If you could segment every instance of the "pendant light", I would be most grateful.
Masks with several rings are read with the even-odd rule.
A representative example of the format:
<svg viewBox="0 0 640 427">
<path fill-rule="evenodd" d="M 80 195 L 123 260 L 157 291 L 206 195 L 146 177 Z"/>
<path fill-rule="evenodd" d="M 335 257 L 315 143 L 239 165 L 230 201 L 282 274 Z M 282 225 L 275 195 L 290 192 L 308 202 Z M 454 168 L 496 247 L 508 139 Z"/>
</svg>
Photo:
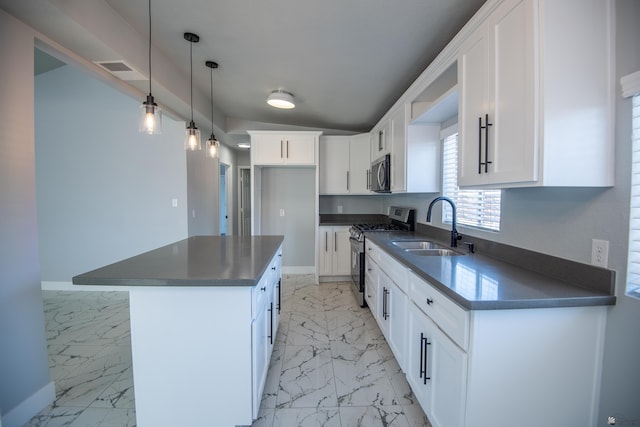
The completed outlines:
<svg viewBox="0 0 640 427">
<path fill-rule="evenodd" d="M 195 125 L 193 118 L 193 68 L 192 53 L 193 43 L 199 42 L 199 36 L 189 32 L 184 33 L 184 39 L 190 42 L 190 84 L 191 98 L 190 102 L 191 108 L 191 120 L 186 129 L 186 136 L 184 145 L 185 149 L 193 151 L 202 149 L 201 148 L 200 130 Z"/>
<path fill-rule="evenodd" d="M 148 0 L 149 29 L 148 51 L 149 71 L 149 94 L 146 99 L 142 104 L 140 108 L 139 131 L 150 134 L 160 134 L 162 130 L 162 111 L 155 101 L 151 89 L 151 18 L 151 0 Z"/>
<path fill-rule="evenodd" d="M 211 79 L 210 80 L 210 87 L 211 115 L 211 134 L 209 138 L 206 142 L 206 156 L 212 158 L 216 158 L 218 155 L 219 146 L 219 142 L 215 136 L 213 130 L 214 115 L 213 94 L 213 69 L 218 69 L 218 64 L 213 61 L 206 61 L 205 65 L 210 68 Z"/>
</svg>

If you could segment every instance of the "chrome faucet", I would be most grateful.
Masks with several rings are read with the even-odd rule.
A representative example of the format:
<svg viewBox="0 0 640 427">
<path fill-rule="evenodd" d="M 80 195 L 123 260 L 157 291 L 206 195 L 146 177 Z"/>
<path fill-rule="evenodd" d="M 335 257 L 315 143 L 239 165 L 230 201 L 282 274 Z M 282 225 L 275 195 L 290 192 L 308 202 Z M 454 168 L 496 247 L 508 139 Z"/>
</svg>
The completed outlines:
<svg viewBox="0 0 640 427">
<path fill-rule="evenodd" d="M 457 241 L 462 239 L 462 236 L 457 232 L 456 225 L 456 207 L 454 203 L 449 197 L 440 196 L 431 201 L 428 207 L 426 222 L 431 222 L 432 207 L 436 202 L 440 201 L 444 201 L 448 202 L 451 206 L 452 210 L 452 219 L 451 242 L 451 247 L 457 247 Z"/>
</svg>

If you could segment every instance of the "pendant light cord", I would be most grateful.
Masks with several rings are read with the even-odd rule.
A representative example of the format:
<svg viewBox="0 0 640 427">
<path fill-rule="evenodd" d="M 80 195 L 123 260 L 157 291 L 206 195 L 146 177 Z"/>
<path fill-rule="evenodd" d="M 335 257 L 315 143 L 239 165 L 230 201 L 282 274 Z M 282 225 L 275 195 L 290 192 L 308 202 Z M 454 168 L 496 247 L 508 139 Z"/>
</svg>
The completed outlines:
<svg viewBox="0 0 640 427">
<path fill-rule="evenodd" d="M 190 88 L 191 94 L 190 92 L 191 102 L 191 122 L 193 122 L 193 74 L 192 57 L 192 53 L 193 41 L 190 41 Z"/>
<path fill-rule="evenodd" d="M 213 130 L 213 122 L 214 118 L 213 107 L 213 68 L 210 68 L 210 90 L 211 110 L 211 129 L 212 137 L 214 133 Z"/>
<path fill-rule="evenodd" d="M 149 56 L 148 54 L 149 62 L 149 93 L 151 94 L 152 90 L 151 89 L 151 50 L 151 19 L 151 0 L 148 1 L 149 24 L 149 35 L 148 44 Z"/>
</svg>

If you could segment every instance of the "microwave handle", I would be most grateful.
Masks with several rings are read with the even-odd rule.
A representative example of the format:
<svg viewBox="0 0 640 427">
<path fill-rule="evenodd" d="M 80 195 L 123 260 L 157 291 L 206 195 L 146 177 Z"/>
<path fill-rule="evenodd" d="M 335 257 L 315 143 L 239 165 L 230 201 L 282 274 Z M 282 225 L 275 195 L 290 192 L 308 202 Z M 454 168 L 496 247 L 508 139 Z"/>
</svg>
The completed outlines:
<svg viewBox="0 0 640 427">
<path fill-rule="evenodd" d="M 377 176 L 378 188 L 383 189 L 384 189 L 386 184 L 385 169 L 384 165 L 382 163 L 378 165 L 377 174 Z"/>
</svg>

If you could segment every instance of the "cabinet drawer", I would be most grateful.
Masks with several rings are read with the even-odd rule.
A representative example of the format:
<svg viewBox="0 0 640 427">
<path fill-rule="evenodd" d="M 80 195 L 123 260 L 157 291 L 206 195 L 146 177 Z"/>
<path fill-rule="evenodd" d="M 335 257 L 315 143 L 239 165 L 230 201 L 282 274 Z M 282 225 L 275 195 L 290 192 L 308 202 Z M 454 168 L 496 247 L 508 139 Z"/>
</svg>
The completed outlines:
<svg viewBox="0 0 640 427">
<path fill-rule="evenodd" d="M 365 252 L 369 258 L 371 256 L 371 260 L 377 263 L 379 262 L 380 256 L 382 252 L 378 246 L 368 240 L 365 239 Z"/>
<path fill-rule="evenodd" d="M 261 307 L 265 305 L 270 289 L 269 284 L 273 275 L 265 274 L 261 279 L 257 285 L 253 288 L 252 293 L 252 305 L 251 309 L 252 319 L 256 319 L 255 318 Z"/>
<path fill-rule="evenodd" d="M 408 269 L 406 268 L 392 257 L 386 253 L 381 251 L 379 254 L 379 259 L 378 264 L 385 273 L 398 287 L 402 292 L 407 293 L 407 279 Z"/>
<path fill-rule="evenodd" d="M 448 297 L 439 291 L 432 285 L 416 275 L 412 272 L 408 272 L 409 292 L 409 296 L 415 305 L 433 320 L 442 331 L 446 334 L 458 345 L 465 351 L 468 349 L 469 335 L 469 312 L 465 310 L 456 304 Z"/>
</svg>

